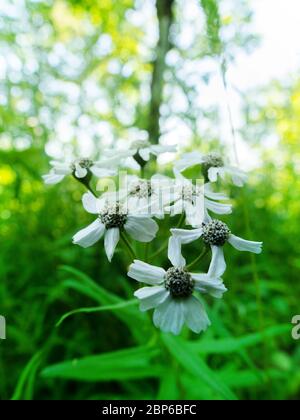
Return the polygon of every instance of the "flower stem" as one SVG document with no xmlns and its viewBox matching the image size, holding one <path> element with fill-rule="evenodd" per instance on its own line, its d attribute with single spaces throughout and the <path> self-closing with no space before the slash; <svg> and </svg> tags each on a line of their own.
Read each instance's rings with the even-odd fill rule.
<svg viewBox="0 0 300 420">
<path fill-rule="evenodd" d="M 121 238 L 127 249 L 130 256 L 131 257 L 134 259 L 136 259 L 136 255 L 135 252 L 132 247 L 125 233 L 123 232 L 120 233 Z"/>
<path fill-rule="evenodd" d="M 140 175 L 143 180 L 145 177 L 145 165 L 141 165 L 140 170 Z"/>
<path fill-rule="evenodd" d="M 78 178 L 74 176 L 75 179 L 86 187 L 88 191 L 89 190 L 96 198 L 97 196 L 97 194 L 96 193 L 91 186 L 91 177 L 79 178 Z"/>
<path fill-rule="evenodd" d="M 87 186 L 86 184 L 87 189 L 96 197 L 97 197 L 97 194 L 96 193 L 90 185 L 89 183 Z"/>
<path fill-rule="evenodd" d="M 150 257 L 151 260 L 162 253 L 162 252 L 168 248 L 169 239 L 167 239 L 159 249 L 153 254 Z M 176 229 L 180 228 L 184 224 L 185 218 L 185 213 L 183 212 L 178 223 L 176 227 Z"/>
<path fill-rule="evenodd" d="M 195 265 L 204 258 L 207 253 L 208 253 L 209 249 L 209 247 L 205 246 L 202 251 L 197 258 L 188 265 L 185 267 L 188 269 L 192 268 Z"/>
<path fill-rule="evenodd" d="M 144 256 L 145 262 L 148 262 L 149 252 L 150 243 L 146 243 L 145 245 L 145 249 Z"/>
<path fill-rule="evenodd" d="M 155 253 L 150 256 L 150 260 L 151 260 L 156 257 L 164 251 L 168 246 L 168 241 L 170 240 L 168 240 L 163 243 L 163 244 Z"/>
<path fill-rule="evenodd" d="M 183 226 L 185 219 L 186 216 L 184 211 L 181 215 L 180 219 L 176 227 L 176 229 L 181 228 Z"/>
</svg>

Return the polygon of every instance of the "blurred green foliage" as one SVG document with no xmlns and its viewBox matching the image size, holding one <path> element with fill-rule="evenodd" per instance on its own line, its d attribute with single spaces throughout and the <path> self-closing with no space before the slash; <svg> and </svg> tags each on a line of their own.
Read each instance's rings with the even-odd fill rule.
<svg viewBox="0 0 300 420">
<path fill-rule="evenodd" d="M 178 399 L 300 399 L 300 345 L 291 339 L 291 317 L 299 312 L 299 283 L 300 262 L 298 239 L 300 235 L 299 172 L 300 94 L 299 81 L 288 86 L 272 85 L 262 92 L 263 107 L 249 101 L 245 107 L 245 122 L 253 135 L 249 141 L 263 162 L 244 190 L 228 187 L 236 209 L 229 222 L 233 232 L 250 239 L 264 240 L 264 253 L 257 258 L 226 248 L 228 267 L 224 280 L 229 290 L 220 302 L 206 301 L 212 328 L 199 336 L 186 332 L 179 339 L 156 331 L 146 314 L 141 314 L 131 300 L 135 286 L 125 275 L 130 260 L 118 250 L 111 265 L 107 263 L 101 244 L 86 250 L 70 244 L 72 235 L 91 220 L 81 207 L 82 186 L 69 179 L 54 188 L 44 187 L 40 176 L 48 170 L 44 148 L 60 147 L 64 153 L 80 151 L 80 142 L 86 142 L 85 131 L 92 139 L 92 151 L 96 151 L 120 138 L 128 139 L 133 126 L 140 130 L 146 129 L 150 96 L 149 89 L 155 45 L 144 26 L 135 23 L 146 12 L 142 2 L 102 0 L 65 1 L 61 0 L 27 1 L 22 6 L 16 1 L 7 3 L 0 13 L 0 42 L 3 70 L 0 76 L 0 311 L 7 319 L 7 341 L 0 341 L 0 398 L 27 399 Z M 177 58 L 168 62 L 161 126 L 179 118 L 192 131 L 193 147 L 212 148 L 217 140 L 216 127 L 219 117 L 216 107 L 201 108 L 195 101 L 196 87 L 186 82 L 194 74 L 181 72 L 183 63 L 197 62 L 212 56 L 225 54 L 226 60 L 232 60 L 236 49 L 251 49 L 258 39 L 250 34 L 251 14 L 246 2 L 241 2 L 232 15 L 221 15 L 215 1 L 202 0 L 197 6 L 206 19 L 207 33 L 194 32 L 194 48 L 186 50 L 180 42 L 180 32 L 185 27 L 180 16 L 181 1 L 177 3 L 172 33 L 172 52 Z M 74 314 L 55 327 L 62 315 L 75 309 L 99 306 L 102 310 Z M 274 148 L 264 148 L 264 140 L 270 131 L 281 140 Z M 162 223 L 160 233 L 152 249 L 159 247 L 168 230 L 168 223 Z M 185 98 L 186 108 L 176 108 L 173 95 L 179 91 Z M 220 41 L 219 32 L 230 25 L 232 36 Z M 198 73 L 195 85 L 206 83 L 211 74 Z M 209 122 L 206 132 L 199 131 L 199 118 Z M 190 246 L 190 257 L 197 257 L 197 248 Z M 165 264 L 165 255 L 154 264 Z M 155 28 L 156 22 L 153 12 L 151 24 Z"/>
</svg>

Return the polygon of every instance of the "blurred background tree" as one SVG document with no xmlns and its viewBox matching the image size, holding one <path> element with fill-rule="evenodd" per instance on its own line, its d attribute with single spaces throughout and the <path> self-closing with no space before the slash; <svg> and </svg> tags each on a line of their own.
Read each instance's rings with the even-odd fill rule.
<svg viewBox="0 0 300 420">
<path fill-rule="evenodd" d="M 271 83 L 259 91 L 237 92 L 228 80 L 227 71 L 239 53 L 249 53 L 259 45 L 259 37 L 253 31 L 253 14 L 247 1 L 233 0 L 145 0 L 75 0 L 3 0 L 0 12 L 0 229 L 1 242 L 0 263 L 0 313 L 7 317 L 8 340 L 0 342 L 0 395 L 2 399 L 170 398 L 224 398 L 299 399 L 300 376 L 299 372 L 300 348 L 290 337 L 290 320 L 298 311 L 300 257 L 298 253 L 299 221 L 299 135 L 300 91 L 298 79 Z M 119 303 L 118 296 L 131 300 L 133 287 L 123 275 L 121 256 L 116 255 L 116 264 L 108 265 L 100 247 L 83 250 L 71 245 L 70 237 L 90 220 L 79 204 L 83 190 L 70 180 L 54 188 L 45 188 L 40 176 L 47 171 L 47 154 L 58 157 L 70 154 L 99 155 L 103 149 L 146 137 L 164 144 L 179 144 L 181 149 L 211 149 L 218 145 L 234 156 L 232 144 L 241 138 L 255 152 L 256 168 L 244 193 L 231 189 L 236 209 L 231 221 L 233 232 L 266 242 L 264 254 L 256 259 L 227 250 L 229 269 L 224 279 L 229 290 L 222 302 L 214 303 L 209 313 L 214 325 L 206 334 L 175 339 L 165 335 L 163 347 L 144 348 L 152 336 L 153 328 L 135 308 L 70 317 L 58 329 L 54 326 L 62 314 L 75 308 Z M 70 373 L 69 360 L 108 353 L 105 359 L 90 360 Z M 233 89 L 240 102 L 240 125 L 235 127 L 231 105 Z M 135 353 L 125 350 L 139 345 Z"/>
</svg>

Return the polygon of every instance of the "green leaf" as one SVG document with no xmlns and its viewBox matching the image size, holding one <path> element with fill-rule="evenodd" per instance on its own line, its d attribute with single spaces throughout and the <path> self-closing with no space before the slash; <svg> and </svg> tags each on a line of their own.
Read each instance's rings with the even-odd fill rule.
<svg viewBox="0 0 300 420">
<path fill-rule="evenodd" d="M 40 365 L 42 360 L 42 356 L 43 352 L 41 351 L 34 355 L 25 367 L 23 371 L 20 376 L 11 400 L 31 400 L 33 396 L 34 389 L 34 385 L 37 371 Z"/>
<path fill-rule="evenodd" d="M 246 370 L 240 371 L 229 369 L 231 370 L 221 371 L 220 376 L 227 385 L 237 389 L 246 388 L 252 387 L 263 386 L 271 380 L 281 381 L 282 380 L 288 379 L 286 372 L 280 372 L 279 370 L 271 369 L 261 372 L 262 380 L 258 377 L 257 377 L 256 373 L 251 370 Z"/>
<path fill-rule="evenodd" d="M 56 325 L 58 327 L 69 317 L 76 314 L 83 313 L 92 313 L 108 311 L 112 311 L 122 309 L 124 309 L 130 306 L 136 305 L 138 304 L 138 300 L 137 299 L 133 299 L 133 300 L 121 302 L 113 305 L 109 305 L 97 307 L 83 308 L 76 309 L 69 312 L 63 315 L 59 320 Z"/>
<path fill-rule="evenodd" d="M 96 381 L 127 380 L 146 378 L 153 378 L 162 376 L 165 368 L 153 362 L 152 359 L 158 354 L 158 350 L 144 346 L 91 356 L 64 362 L 46 367 L 41 373 L 44 378 L 61 378 L 82 381 Z"/>
<path fill-rule="evenodd" d="M 190 349 L 200 354 L 224 354 L 236 352 L 242 349 L 252 346 L 256 345 L 266 339 L 269 339 L 276 336 L 284 334 L 290 331 L 291 327 L 285 324 L 271 327 L 262 332 L 246 335 L 238 338 L 234 338 L 230 337 L 222 339 L 214 340 L 199 340 L 194 342 L 190 342 L 188 345 Z"/>
<path fill-rule="evenodd" d="M 205 362 L 191 350 L 187 342 L 177 337 L 165 334 L 162 334 L 162 340 L 168 350 L 186 371 L 194 376 L 198 377 L 220 396 L 227 400 L 237 400 L 237 398 L 233 392 L 229 388 L 219 377 L 215 372 L 213 372 Z"/>
<path fill-rule="evenodd" d="M 176 369 L 169 369 L 163 376 L 162 378 L 161 378 L 159 391 L 157 396 L 157 400 L 175 400 L 179 399 L 179 389 L 177 381 Z"/>
<path fill-rule="evenodd" d="M 120 297 L 106 290 L 96 283 L 87 275 L 72 267 L 66 266 L 62 266 L 61 269 L 73 275 L 75 278 L 65 280 L 62 284 L 62 288 L 71 288 L 84 295 L 89 297 L 98 303 L 98 304 L 107 306 L 110 305 L 122 304 L 125 302 Z M 149 326 L 149 321 L 146 314 L 140 312 L 138 308 L 129 305 L 123 307 L 122 310 L 118 310 L 114 311 L 114 315 L 118 317 L 121 321 L 125 323 L 138 341 L 141 343 L 145 343 L 145 334 L 147 338 L 147 329 Z"/>
</svg>

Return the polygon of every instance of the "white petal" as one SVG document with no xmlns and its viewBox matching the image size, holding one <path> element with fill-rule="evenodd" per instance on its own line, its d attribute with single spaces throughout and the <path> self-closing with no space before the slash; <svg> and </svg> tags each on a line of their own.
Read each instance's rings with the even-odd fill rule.
<svg viewBox="0 0 300 420">
<path fill-rule="evenodd" d="M 209 210 L 217 214 L 231 214 L 232 212 L 232 206 L 231 204 L 219 203 L 205 198 L 205 207 Z"/>
<path fill-rule="evenodd" d="M 134 294 L 141 302 L 140 303 L 140 310 L 142 311 L 146 311 L 148 310 L 156 307 L 165 301 L 169 295 L 169 291 L 166 290 L 165 287 L 159 286 L 152 286 L 150 287 L 144 287 L 136 291 Z"/>
<path fill-rule="evenodd" d="M 210 183 L 206 183 L 204 186 L 204 193 L 205 197 L 209 198 L 213 200 L 229 200 L 229 198 L 225 193 L 221 192 L 215 192 L 211 189 L 211 185 Z"/>
<path fill-rule="evenodd" d="M 212 219 L 207 210 L 208 209 L 205 209 L 204 214 L 204 222 L 205 224 L 211 222 L 212 220 Z"/>
<path fill-rule="evenodd" d="M 142 158 L 145 161 L 149 161 L 150 157 L 151 149 L 149 148 L 142 148 L 144 149 L 139 149 L 138 154 L 139 152 L 139 154 Z"/>
<path fill-rule="evenodd" d="M 234 248 L 240 251 L 248 251 L 253 253 L 260 254 L 262 251 L 262 247 L 263 243 L 261 242 L 257 242 L 245 240 L 241 238 L 231 234 L 228 241 Z"/>
<path fill-rule="evenodd" d="M 162 187 L 173 185 L 174 181 L 173 178 L 169 177 L 168 176 L 157 173 L 151 177 L 151 183 L 156 184 L 164 186 Z"/>
<path fill-rule="evenodd" d="M 49 185 L 53 185 L 58 183 L 62 181 L 64 179 L 65 175 L 59 175 L 49 172 L 51 173 L 42 176 L 43 180 L 44 180 L 45 184 Z"/>
<path fill-rule="evenodd" d="M 75 176 L 78 178 L 84 178 L 87 174 L 88 173 L 87 169 L 83 168 L 78 164 L 75 164 Z"/>
<path fill-rule="evenodd" d="M 105 193 L 99 198 L 98 198 L 96 203 L 97 207 L 97 213 L 99 214 L 103 211 L 107 204 L 111 202 L 111 203 L 115 203 L 115 201 L 112 197 L 112 200 L 111 197 L 109 193 Z"/>
<path fill-rule="evenodd" d="M 92 214 L 97 214 L 99 213 L 98 204 L 98 199 L 90 192 L 88 192 L 83 195 L 82 200 L 83 206 L 86 211 Z"/>
<path fill-rule="evenodd" d="M 166 206 L 165 209 L 166 213 L 170 214 L 172 216 L 176 215 L 181 214 L 184 212 L 184 203 L 182 199 L 176 199 L 176 196 L 175 199 L 176 200 L 173 205 L 170 206 Z M 173 201 L 173 200 L 170 196 L 170 200 Z"/>
<path fill-rule="evenodd" d="M 169 237 L 168 252 L 168 257 L 170 261 L 174 267 L 183 267 L 187 264 L 184 258 L 181 253 L 181 244 L 180 239 L 174 236 Z"/>
<path fill-rule="evenodd" d="M 100 167 L 106 167 L 110 168 L 113 166 L 117 166 L 119 162 L 123 159 L 125 159 L 130 156 L 131 156 L 136 153 L 136 150 L 130 150 L 126 149 L 126 150 L 107 149 L 102 153 L 106 156 L 100 161 L 94 162 L 94 164 Z"/>
<path fill-rule="evenodd" d="M 134 262 L 130 265 L 129 269 L 128 276 L 138 281 L 138 282 L 142 282 L 147 284 L 154 285 L 160 284 L 164 282 L 166 271 L 162 268 L 145 263 L 139 260 L 134 260 Z"/>
<path fill-rule="evenodd" d="M 248 177 L 246 173 L 238 168 L 230 166 L 226 166 L 225 169 L 225 170 L 231 177 L 234 184 L 235 185 L 239 187 L 242 187 L 245 183 L 246 182 Z"/>
<path fill-rule="evenodd" d="M 159 145 L 154 145 L 150 147 L 153 154 L 158 155 L 164 153 L 175 153 L 177 150 L 177 146 L 171 145 L 167 146 Z"/>
<path fill-rule="evenodd" d="M 202 293 L 206 293 L 216 298 L 222 298 L 223 295 L 227 290 L 224 284 L 220 278 L 212 278 L 208 276 L 210 275 L 204 274 L 195 274 L 191 273 L 191 275 L 195 282 L 195 289 L 201 292 Z"/>
<path fill-rule="evenodd" d="M 111 261 L 115 251 L 115 249 L 119 241 L 120 237 L 120 235 L 119 228 L 111 228 L 106 230 L 105 235 L 104 245 L 107 257 L 109 261 L 110 263 Z"/>
<path fill-rule="evenodd" d="M 176 170 L 181 172 L 190 167 L 203 163 L 203 155 L 197 152 L 193 152 L 185 154 L 184 154 L 180 160 L 176 163 L 174 167 L 175 169 Z"/>
<path fill-rule="evenodd" d="M 99 178 L 103 178 L 112 176 L 116 175 L 116 170 L 103 168 L 100 168 L 95 165 L 93 165 L 90 169 L 91 171 L 95 176 Z"/>
<path fill-rule="evenodd" d="M 131 212 L 136 212 L 144 214 L 145 212 L 145 215 L 149 207 L 145 208 L 145 206 L 141 207 L 139 206 L 140 202 L 140 198 L 139 198 L 135 196 L 128 196 L 130 197 L 126 197 L 126 202 L 128 211 Z"/>
<path fill-rule="evenodd" d="M 53 171 L 57 174 L 62 175 L 72 174 L 71 164 L 72 163 L 68 162 L 52 161 L 54 160 L 50 161 L 50 165 L 53 167 Z"/>
<path fill-rule="evenodd" d="M 191 217 L 195 217 L 194 216 L 196 212 L 196 207 L 188 200 L 184 200 L 184 210 L 186 214 L 187 218 Z"/>
<path fill-rule="evenodd" d="M 50 163 L 51 166 L 56 167 L 66 167 L 64 168 L 70 167 L 70 163 L 65 162 L 57 160 L 51 160 Z"/>
<path fill-rule="evenodd" d="M 149 217 L 145 217 L 136 215 L 137 216 L 129 216 L 126 223 L 124 227 L 125 229 L 132 237 L 134 239 L 141 242 L 149 242 L 154 239 L 159 228 L 156 222 Z"/>
<path fill-rule="evenodd" d="M 216 182 L 219 174 L 220 174 L 221 170 L 221 168 L 219 167 L 211 167 L 210 169 L 209 167 L 208 173 L 208 177 L 210 182 Z"/>
<path fill-rule="evenodd" d="M 151 215 L 161 219 L 165 218 L 164 205 L 159 197 L 155 196 L 154 196 L 151 198 L 149 210 L 150 214 Z"/>
<path fill-rule="evenodd" d="M 199 300 L 193 296 L 192 296 L 186 300 L 185 311 L 185 321 L 187 325 L 192 331 L 196 333 L 200 333 L 201 331 L 205 331 L 211 324 L 209 319 L 203 306 Z"/>
<path fill-rule="evenodd" d="M 195 228 L 199 228 L 202 224 L 204 220 L 204 209 L 202 199 L 199 199 L 197 205 L 199 206 L 194 205 L 189 202 L 185 202 L 186 223 L 188 225 L 190 225 Z M 199 205 L 199 201 L 200 203 L 200 208 Z"/>
<path fill-rule="evenodd" d="M 203 229 L 201 228 L 197 229 L 188 230 L 182 229 L 171 229 L 171 231 L 172 235 L 180 239 L 181 243 L 183 244 L 187 244 L 192 242 L 198 239 L 202 236 L 203 232 Z"/>
<path fill-rule="evenodd" d="M 184 301 L 182 300 L 174 300 L 170 295 L 164 302 L 155 309 L 153 316 L 154 325 L 159 328 L 164 332 L 170 332 L 176 335 L 180 333 L 184 323 L 184 312 L 185 314 Z"/>
<path fill-rule="evenodd" d="M 105 230 L 105 226 L 101 223 L 99 219 L 97 219 L 91 224 L 87 227 L 78 232 L 73 238 L 73 243 L 81 246 L 85 248 L 94 245 L 103 235 Z"/>
<path fill-rule="evenodd" d="M 208 272 L 208 275 L 213 278 L 218 278 L 222 277 L 222 276 L 226 270 L 226 264 L 224 256 L 223 247 L 216 246 L 212 246 L 211 248 L 212 252 L 212 258 Z"/>
</svg>

